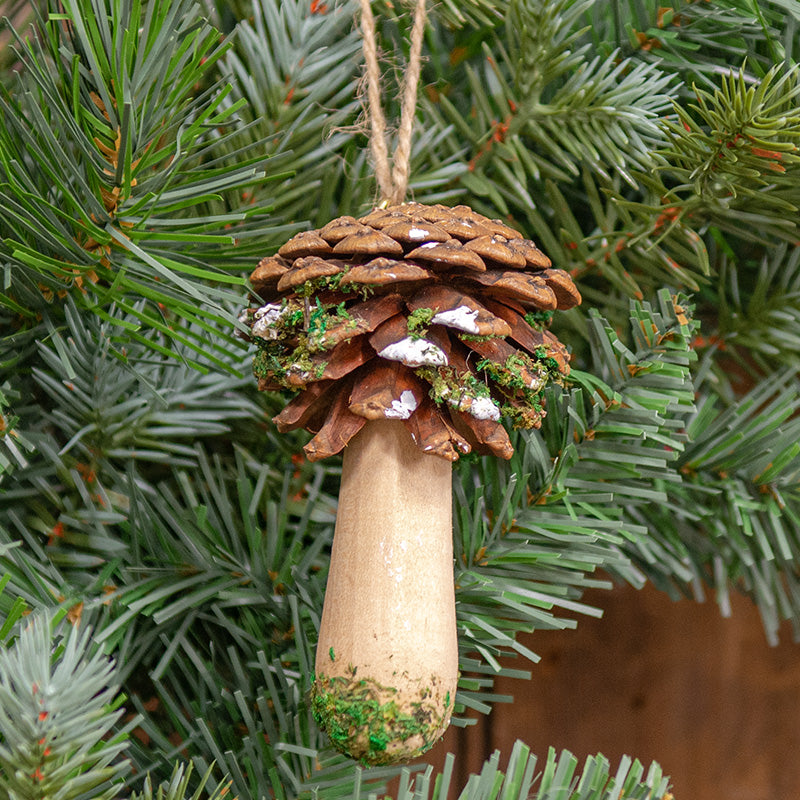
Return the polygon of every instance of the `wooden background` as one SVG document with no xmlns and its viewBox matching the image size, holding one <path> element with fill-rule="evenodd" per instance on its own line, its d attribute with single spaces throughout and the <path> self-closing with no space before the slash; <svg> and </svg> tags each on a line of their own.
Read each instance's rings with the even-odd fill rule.
<svg viewBox="0 0 800 800">
<path fill-rule="evenodd" d="M 459 792 L 470 772 L 477 771 L 494 749 L 501 749 L 503 766 L 516 739 L 522 739 L 541 760 L 550 746 L 568 749 L 582 759 L 600 751 L 610 759 L 612 774 L 623 753 L 639 758 L 647 766 L 654 759 L 671 778 L 675 800 L 793 800 L 800 797 L 800 644 L 792 642 L 789 627 L 782 629 L 780 646 L 768 646 L 757 611 L 747 598 L 733 597 L 733 617 L 723 619 L 715 603 L 674 602 L 655 589 L 622 587 L 611 591 L 594 591 L 584 600 L 604 610 L 603 619 L 579 618 L 577 630 L 537 632 L 524 642 L 542 656 L 531 681 L 498 680 L 498 692 L 515 695 L 514 705 L 498 705 L 489 717 L 479 717 L 476 727 L 450 730 L 428 759 L 439 766 L 448 750 L 456 753 Z"/>
</svg>

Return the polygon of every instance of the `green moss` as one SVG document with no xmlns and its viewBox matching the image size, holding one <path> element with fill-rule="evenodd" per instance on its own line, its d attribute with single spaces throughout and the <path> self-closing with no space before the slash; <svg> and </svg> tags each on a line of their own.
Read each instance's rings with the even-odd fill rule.
<svg viewBox="0 0 800 800">
<path fill-rule="evenodd" d="M 454 391 L 458 391 L 459 385 L 455 377 L 455 373 L 453 369 L 448 367 L 421 367 L 414 370 L 416 375 L 424 380 L 430 385 L 429 396 L 438 404 L 446 403 L 446 398 L 451 395 Z"/>
<path fill-rule="evenodd" d="M 324 276 L 307 281 L 295 288 L 295 294 L 302 297 L 313 297 L 319 292 L 340 290 L 346 292 L 353 291 L 353 285 L 342 281 L 348 272 L 345 270 L 330 276 Z"/>
<path fill-rule="evenodd" d="M 307 345 L 307 340 L 302 338 L 299 345 L 293 348 L 280 340 L 263 340 L 259 342 L 259 348 L 253 359 L 253 371 L 256 377 L 263 378 L 274 381 L 287 388 L 296 389 L 296 385 L 290 384 L 289 379 L 292 375 L 296 376 L 307 374 L 311 376 L 316 380 L 320 379 L 326 367 L 328 362 L 315 363 L 312 359 L 312 354 Z"/>
<path fill-rule="evenodd" d="M 281 382 L 285 378 L 286 372 L 284 365 L 283 353 L 283 349 L 278 342 L 269 341 L 261 344 L 253 359 L 253 372 L 256 377 L 274 380 Z"/>
<path fill-rule="evenodd" d="M 346 309 L 346 305 L 345 301 L 341 301 L 336 308 L 334 313 L 336 317 L 349 321 L 355 326 L 357 322 Z"/>
<path fill-rule="evenodd" d="M 428 331 L 428 327 L 436 313 L 435 309 L 427 308 L 420 308 L 410 313 L 407 319 L 407 326 L 408 332 L 412 339 L 417 339 L 424 338 Z"/>
<path fill-rule="evenodd" d="M 483 397 L 487 398 L 491 398 L 491 392 L 489 387 L 486 383 L 470 372 L 461 377 L 463 384 L 474 397 L 479 398 Z"/>
<path fill-rule="evenodd" d="M 522 376 L 521 371 L 525 370 L 536 375 L 536 364 L 524 354 L 518 352 L 509 356 L 503 364 L 487 359 L 483 359 L 476 364 L 476 368 L 484 373 L 500 386 L 516 390 L 523 391 L 529 388 L 528 383 Z"/>
<path fill-rule="evenodd" d="M 355 678 L 355 669 L 350 676 L 317 676 L 311 690 L 311 707 L 315 719 L 337 749 L 368 766 L 411 760 L 425 752 L 438 740 L 449 721 L 452 708 L 450 693 L 446 694 L 444 710 L 439 707 L 431 687 L 424 687 L 419 693 L 419 701 L 403 704 L 396 688 L 384 686 L 369 678 Z"/>
<path fill-rule="evenodd" d="M 329 362 L 325 361 L 326 362 L 320 362 L 314 369 L 313 373 L 316 380 L 320 380 L 322 378 L 326 368 L 327 368 Z"/>
<path fill-rule="evenodd" d="M 501 414 L 510 421 L 513 428 L 518 429 L 531 429 L 539 426 L 545 414 L 544 408 L 540 400 L 526 403 L 520 406 L 516 406 L 509 403 L 504 404 L 501 408 Z"/>
<path fill-rule="evenodd" d="M 318 297 L 315 300 L 315 306 L 309 315 L 309 322 L 307 332 L 308 336 L 322 336 L 328 327 L 329 317 L 327 310 L 321 303 Z"/>
<path fill-rule="evenodd" d="M 543 330 L 549 328 L 555 312 L 551 310 L 548 311 L 542 310 L 528 312 L 524 315 L 524 319 L 530 326 L 536 330 Z"/>
<path fill-rule="evenodd" d="M 337 305 L 327 305 L 320 302 L 319 298 L 315 298 L 313 303 L 295 298 L 284 302 L 285 311 L 272 327 L 276 338 L 253 337 L 259 351 L 254 355 L 253 370 L 257 377 L 271 380 L 291 389 L 298 388 L 289 384 L 289 376 L 307 373 L 315 380 L 320 379 L 328 362 L 316 363 L 312 356 L 328 349 L 325 342 L 325 333 L 336 325 L 347 324 L 357 325 L 358 321 L 353 319 L 342 302 Z"/>
<path fill-rule="evenodd" d="M 345 281 L 347 273 L 344 273 L 339 285 L 339 291 L 357 295 L 363 300 L 366 300 L 375 295 L 375 287 L 371 285 Z"/>
<path fill-rule="evenodd" d="M 429 396 L 439 405 L 446 405 L 468 413 L 473 402 L 482 398 L 489 398 L 499 407 L 501 416 L 506 418 L 514 428 L 530 429 L 539 426 L 544 415 L 543 390 L 548 381 L 562 379 L 558 364 L 545 348 L 539 348 L 534 359 L 525 353 L 517 352 L 508 357 L 503 363 L 483 358 L 475 364 L 478 374 L 469 371 L 460 373 L 450 366 L 432 367 L 422 367 L 415 370 L 415 374 L 429 384 Z"/>
<path fill-rule="evenodd" d="M 471 342 L 485 342 L 504 337 L 500 337 L 493 335 L 483 335 L 464 333 L 459 332 L 458 337 L 461 341 L 467 344 Z"/>
<path fill-rule="evenodd" d="M 540 363 L 544 365 L 553 378 L 558 378 L 562 377 L 560 367 L 558 361 L 550 355 L 549 351 L 544 346 L 540 346 L 535 350 L 535 354 Z"/>
</svg>

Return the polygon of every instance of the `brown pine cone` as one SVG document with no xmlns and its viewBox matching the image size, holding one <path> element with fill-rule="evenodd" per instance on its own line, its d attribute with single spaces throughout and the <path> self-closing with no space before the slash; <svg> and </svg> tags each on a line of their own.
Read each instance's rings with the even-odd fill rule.
<svg viewBox="0 0 800 800">
<path fill-rule="evenodd" d="M 402 419 L 419 448 L 453 461 L 471 450 L 510 458 L 514 450 L 500 420 L 505 415 L 515 427 L 538 428 L 544 415 L 542 390 L 548 381 L 569 374 L 569 356 L 564 346 L 546 329 L 554 310 L 571 308 L 582 300 L 568 273 L 556 268 L 534 244 L 500 221 L 488 219 L 465 206 L 448 207 L 409 203 L 374 210 L 359 220 L 345 215 L 317 230 L 298 233 L 273 256 L 262 259 L 249 279 L 264 305 L 245 310 L 241 317 L 258 349 L 253 363 L 260 390 L 293 389 L 299 393 L 274 420 L 281 432 L 302 427 L 316 434 L 304 450 L 313 461 L 339 452 L 369 419 Z"/>
</svg>

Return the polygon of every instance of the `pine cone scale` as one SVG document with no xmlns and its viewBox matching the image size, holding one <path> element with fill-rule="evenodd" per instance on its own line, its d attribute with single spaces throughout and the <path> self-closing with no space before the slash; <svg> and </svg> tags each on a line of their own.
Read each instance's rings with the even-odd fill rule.
<svg viewBox="0 0 800 800">
<path fill-rule="evenodd" d="M 309 385 L 306 390 L 297 394 L 273 419 L 279 431 L 283 433 L 300 428 L 305 428 L 316 412 L 320 410 L 321 403 L 328 403 L 329 399 L 323 397 L 334 384 L 334 380 L 315 382 Z"/>
<path fill-rule="evenodd" d="M 537 427 L 544 415 L 542 393 L 545 383 L 568 373 L 568 352 L 545 328 L 554 309 L 572 308 L 581 298 L 567 272 L 554 268 L 537 246 L 500 220 L 491 220 L 465 206 L 447 207 L 410 203 L 374 210 L 358 219 L 345 215 L 316 230 L 296 234 L 272 256 L 262 259 L 251 277 L 252 286 L 266 305 L 246 310 L 241 317 L 258 349 L 254 365 L 261 389 L 282 387 L 300 392 L 274 419 L 280 430 L 303 427 L 316 434 L 304 449 L 312 461 L 338 453 L 369 419 L 401 419 L 422 451 L 453 461 L 472 450 L 509 458 L 514 450 L 500 418 L 507 416 L 516 427 Z"/>
<path fill-rule="evenodd" d="M 349 397 L 349 411 L 370 420 L 379 419 L 407 419 L 419 406 L 427 393 L 422 381 L 412 372 L 399 362 L 379 359 L 376 365 L 370 368 L 361 380 L 357 382 Z"/>
</svg>

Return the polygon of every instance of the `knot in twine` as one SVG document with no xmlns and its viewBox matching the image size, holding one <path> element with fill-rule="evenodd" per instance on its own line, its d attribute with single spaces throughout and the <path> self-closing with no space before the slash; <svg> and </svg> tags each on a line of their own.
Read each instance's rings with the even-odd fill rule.
<svg viewBox="0 0 800 800">
<path fill-rule="evenodd" d="M 426 0 L 416 0 L 410 43 L 409 61 L 402 87 L 400 124 L 398 131 L 398 140 L 392 164 L 390 163 L 386 141 L 386 122 L 381 104 L 380 71 L 377 51 L 375 21 L 372 12 L 370 0 L 360 0 L 362 21 L 363 51 L 366 64 L 368 109 L 371 129 L 370 142 L 376 177 L 381 196 L 381 204 L 393 205 L 404 202 L 408 184 L 412 132 L 416 109 L 417 88 L 421 70 L 421 53 L 426 17 Z"/>
</svg>

